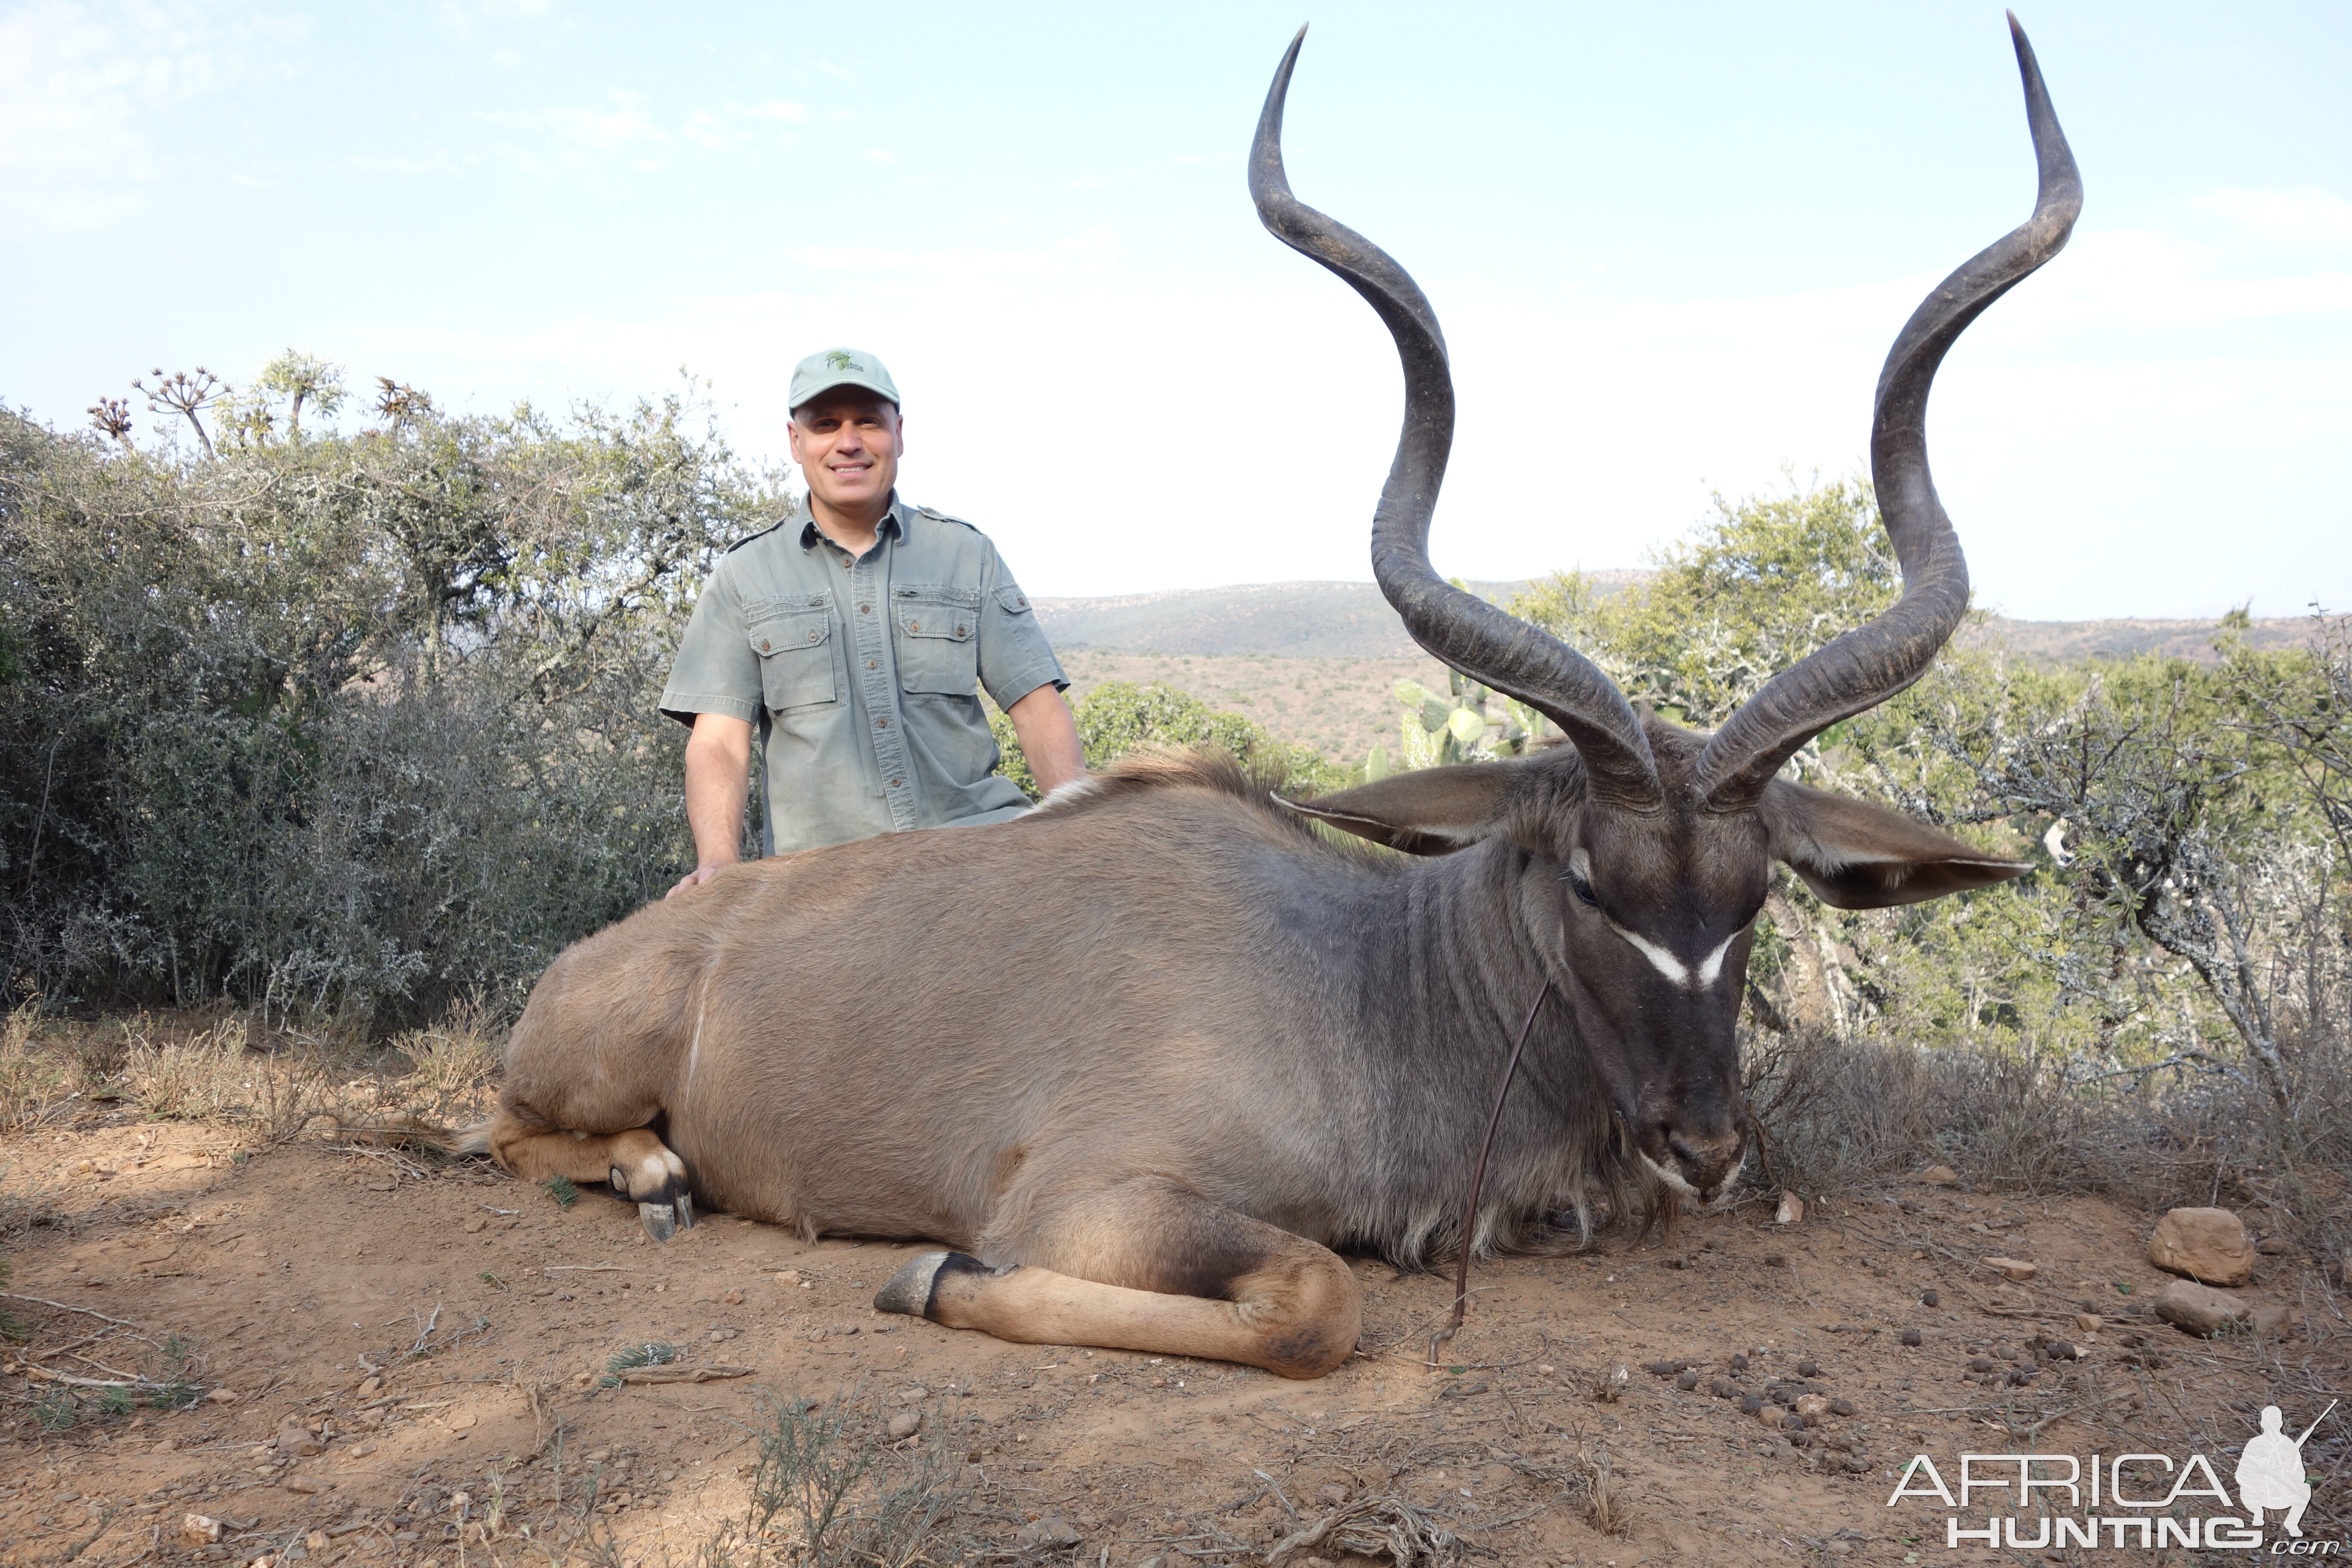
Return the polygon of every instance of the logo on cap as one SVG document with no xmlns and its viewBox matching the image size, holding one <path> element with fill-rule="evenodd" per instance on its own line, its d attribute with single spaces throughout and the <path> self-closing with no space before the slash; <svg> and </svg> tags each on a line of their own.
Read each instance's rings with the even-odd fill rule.
<svg viewBox="0 0 2352 1568">
<path fill-rule="evenodd" d="M 835 371 L 863 371 L 864 367 L 850 354 L 841 350 L 828 351 L 824 356 L 828 365 Z"/>
</svg>

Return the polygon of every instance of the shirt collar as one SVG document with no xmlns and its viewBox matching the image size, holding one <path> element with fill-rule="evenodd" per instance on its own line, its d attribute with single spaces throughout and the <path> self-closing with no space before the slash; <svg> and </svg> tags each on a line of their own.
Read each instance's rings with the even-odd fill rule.
<svg viewBox="0 0 2352 1568">
<path fill-rule="evenodd" d="M 889 508 L 877 529 L 877 546 L 885 538 L 895 538 L 902 542 L 906 536 L 905 512 L 908 510 L 894 492 Z M 803 551 L 814 549 L 819 541 L 827 539 L 816 524 L 808 500 L 804 497 L 798 504 L 793 516 L 803 519 L 798 537 Z"/>
</svg>

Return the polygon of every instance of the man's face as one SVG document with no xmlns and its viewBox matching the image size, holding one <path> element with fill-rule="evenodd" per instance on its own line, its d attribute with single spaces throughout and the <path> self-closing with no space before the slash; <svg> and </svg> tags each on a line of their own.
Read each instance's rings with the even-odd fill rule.
<svg viewBox="0 0 2352 1568">
<path fill-rule="evenodd" d="M 814 499 L 833 508 L 852 512 L 863 511 L 887 499 L 894 488 L 903 440 L 902 418 L 896 405 L 877 394 L 861 388 L 843 387 L 822 393 L 796 410 L 789 428 L 791 454 L 803 471 Z"/>
</svg>

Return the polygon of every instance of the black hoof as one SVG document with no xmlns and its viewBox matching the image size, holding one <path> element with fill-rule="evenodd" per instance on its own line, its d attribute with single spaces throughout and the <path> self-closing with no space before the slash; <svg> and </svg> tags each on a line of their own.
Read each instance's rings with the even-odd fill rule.
<svg viewBox="0 0 2352 1568">
<path fill-rule="evenodd" d="M 925 1252 L 909 1260 L 877 1292 L 872 1302 L 876 1310 L 928 1318 L 940 1276 L 961 1272 L 985 1273 L 987 1268 L 977 1259 L 961 1252 Z"/>
</svg>

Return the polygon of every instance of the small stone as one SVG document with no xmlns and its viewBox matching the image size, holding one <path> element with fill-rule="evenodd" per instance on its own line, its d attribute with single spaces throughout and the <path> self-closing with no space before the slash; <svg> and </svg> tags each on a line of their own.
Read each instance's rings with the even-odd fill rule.
<svg viewBox="0 0 2352 1568">
<path fill-rule="evenodd" d="M 478 1234 L 484 1230 L 488 1223 L 488 1216 L 483 1215 L 475 1215 L 467 1218 L 462 1226 L 466 1234 Z"/>
<path fill-rule="evenodd" d="M 592 1464 L 601 1464 L 610 1460 L 613 1452 L 609 1447 L 600 1447 L 587 1451 L 582 1456 L 583 1461 Z"/>
<path fill-rule="evenodd" d="M 285 1490 L 303 1495 L 315 1495 L 329 1489 L 329 1483 L 312 1477 L 301 1475 L 293 1475 L 285 1479 L 281 1484 Z"/>
<path fill-rule="evenodd" d="M 325 1446 L 316 1434 L 299 1425 L 290 1424 L 281 1427 L 276 1436 L 275 1447 L 280 1453 L 308 1457 L 316 1455 L 323 1451 Z"/>
<path fill-rule="evenodd" d="M 1079 1544 L 1082 1536 L 1065 1520 L 1056 1515 L 1046 1515 L 1024 1526 L 1015 1537 L 1016 1549 L 1026 1551 L 1043 1547 L 1065 1547 Z"/>
<path fill-rule="evenodd" d="M 1958 1175 L 1949 1165 L 1937 1163 L 1925 1168 L 1916 1173 L 1916 1180 L 1924 1184 L 1941 1186 L 1958 1185 L 1960 1179 Z"/>
<path fill-rule="evenodd" d="M 1760 1424 L 1768 1429 L 1776 1430 L 1781 1426 L 1783 1417 L 1790 1413 L 1778 1405 L 1760 1405 L 1754 1413 Z"/>
<path fill-rule="evenodd" d="M 1830 1401 L 1829 1409 L 1832 1414 L 1841 1416 L 1852 1416 L 1857 1413 L 1857 1406 L 1849 1398 L 1838 1397 Z"/>
<path fill-rule="evenodd" d="M 1775 1213 L 1775 1224 L 1786 1226 L 1801 1224 L 1805 1217 L 1806 1205 L 1803 1200 L 1793 1193 L 1784 1192 L 1780 1195 Z"/>
<path fill-rule="evenodd" d="M 2211 1286 L 2232 1287 L 2246 1284 L 2252 1277 L 2256 1253 L 2242 1223 L 2233 1212 L 2219 1208 L 2174 1208 L 2159 1219 L 2152 1233 L 2147 1254 L 2149 1262 L 2157 1268 Z"/>
<path fill-rule="evenodd" d="M 1931 1308 L 1940 1307 L 1940 1298 L 1938 1292 L 1933 1289 L 1924 1290 L 1920 1298 L 1920 1304 Z"/>
<path fill-rule="evenodd" d="M 2256 1253 L 2265 1256 L 2288 1256 L 2294 1251 L 2293 1245 L 2286 1237 L 2268 1235 L 2256 1243 Z"/>
<path fill-rule="evenodd" d="M 1831 1402 L 1826 1396 L 1817 1394 L 1807 1394 L 1800 1396 L 1795 1402 L 1795 1410 L 1798 1415 L 1808 1419 L 1817 1419 L 1830 1413 Z"/>
<path fill-rule="evenodd" d="M 797 1270 L 787 1268 L 776 1272 L 774 1278 L 778 1284 L 790 1286 L 801 1283 L 801 1277 Z"/>
<path fill-rule="evenodd" d="M 2089 1312 L 2081 1312 L 2074 1315 L 2073 1321 L 2077 1329 L 2086 1333 L 2096 1332 L 2102 1326 L 2104 1320 L 2100 1315 Z"/>
<path fill-rule="evenodd" d="M 1698 1373 L 1686 1370 L 1676 1377 L 1676 1385 L 1680 1390 L 1688 1391 L 1696 1389 L 1699 1381 Z"/>
<path fill-rule="evenodd" d="M 372 1398 L 381 1393 L 383 1384 L 383 1378 L 378 1375 L 371 1375 L 362 1381 L 356 1391 L 359 1397 L 365 1398 Z"/>
<path fill-rule="evenodd" d="M 730 1306 L 742 1304 L 745 1300 L 745 1294 L 739 1287 L 725 1291 L 721 1298 L 723 1303 Z"/>
<path fill-rule="evenodd" d="M 205 1397 L 208 1402 L 222 1405 L 234 1405 L 241 1400 L 241 1394 L 235 1391 L 226 1388 L 215 1388 L 208 1392 Z"/>
<path fill-rule="evenodd" d="M 1328 1483 L 1319 1489 L 1317 1495 L 1324 1501 L 1333 1506 L 1344 1505 L 1349 1500 L 1350 1495 L 1349 1489 L 1344 1485 L 1337 1483 Z"/>
<path fill-rule="evenodd" d="M 2156 1315 L 2195 1335 L 2209 1336 L 2228 1323 L 2247 1320 L 2251 1310 L 2241 1299 L 2186 1279 L 2168 1283 L 2156 1296 L 2151 1303 Z"/>
<path fill-rule="evenodd" d="M 152 1445 L 150 1449 L 150 1453 L 167 1454 L 175 1451 L 177 1447 L 176 1439 L 166 1437 Z"/>
<path fill-rule="evenodd" d="M 922 1415 L 916 1411 L 905 1411 L 892 1416 L 887 1425 L 887 1431 L 891 1440 L 901 1440 L 913 1436 L 919 1430 L 922 1423 Z"/>
<path fill-rule="evenodd" d="M 1866 1473 L 1872 1468 L 1872 1462 L 1867 1457 L 1860 1455 L 1847 1455 L 1841 1463 L 1847 1471 L 1858 1474 Z"/>
<path fill-rule="evenodd" d="M 2282 1305 L 2267 1304 L 2255 1309 L 2252 1315 L 2252 1323 L 2256 1331 L 2265 1337 L 2280 1337 L 2292 1321 L 2289 1309 Z"/>
<path fill-rule="evenodd" d="M 1537 1373 L 1541 1375 L 1549 1376 L 1555 1374 L 1557 1370 L 1553 1364 L 1548 1363 L 1538 1363 L 1536 1368 Z"/>
<path fill-rule="evenodd" d="M 2039 1272 L 2038 1265 L 2028 1261 L 2000 1257 L 1990 1257 L 1980 1259 L 1984 1265 L 1998 1271 L 2012 1282 L 2022 1283 L 2032 1280 Z"/>
<path fill-rule="evenodd" d="M 1907 1347 L 1919 1347 L 1923 1342 L 1922 1331 L 1916 1327 L 1904 1329 L 1901 1335 L 1901 1343 Z"/>
<path fill-rule="evenodd" d="M 312 1530 L 305 1538 L 304 1544 L 313 1555 L 325 1552 L 331 1543 L 331 1537 L 322 1530 Z"/>
<path fill-rule="evenodd" d="M 1818 1377 L 1821 1373 L 1821 1368 L 1817 1361 L 1807 1359 L 1799 1362 L 1797 1369 L 1799 1376 L 1806 1378 Z"/>
<path fill-rule="evenodd" d="M 201 1543 L 215 1543 L 220 1541 L 224 1528 L 222 1521 L 215 1518 L 193 1512 L 184 1516 L 180 1527 L 180 1534 L 184 1539 Z"/>
</svg>

